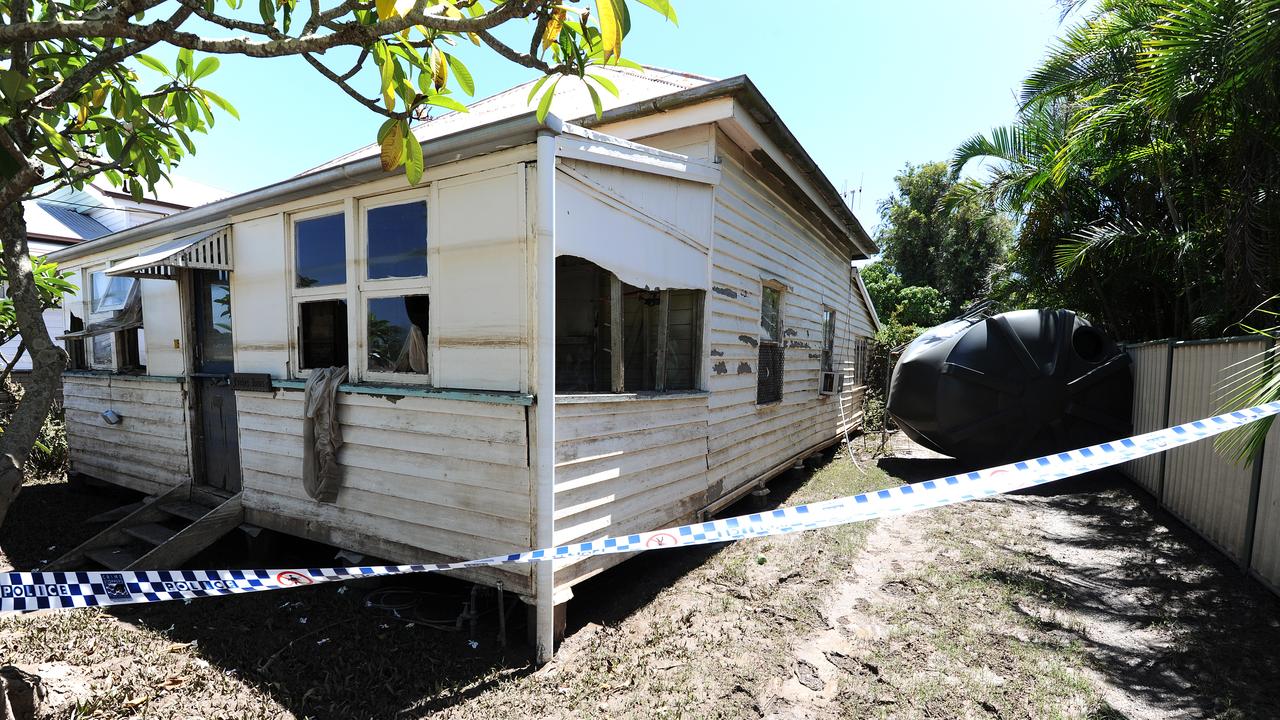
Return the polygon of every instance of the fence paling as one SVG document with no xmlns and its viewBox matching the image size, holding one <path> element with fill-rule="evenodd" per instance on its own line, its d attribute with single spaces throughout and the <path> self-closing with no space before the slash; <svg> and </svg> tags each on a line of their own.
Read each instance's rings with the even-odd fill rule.
<svg viewBox="0 0 1280 720">
<path fill-rule="evenodd" d="M 1165 508 L 1275 592 L 1280 593 L 1280 476 L 1280 424 L 1272 432 L 1251 465 L 1244 467 L 1218 454 L 1211 444 L 1182 448 L 1160 455 L 1158 460 L 1146 459 L 1126 464 L 1124 470 Z M 1134 372 L 1134 428 L 1136 433 L 1181 422 L 1205 412 L 1219 412 L 1220 386 L 1242 372 L 1240 364 L 1268 352 L 1274 345 L 1263 339 L 1234 337 L 1210 341 L 1157 341 L 1129 346 Z"/>
</svg>

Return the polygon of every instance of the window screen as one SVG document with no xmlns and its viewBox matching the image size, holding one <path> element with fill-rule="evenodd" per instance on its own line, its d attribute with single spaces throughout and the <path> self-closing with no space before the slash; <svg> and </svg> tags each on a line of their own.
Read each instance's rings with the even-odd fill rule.
<svg viewBox="0 0 1280 720">
<path fill-rule="evenodd" d="M 423 374 L 428 373 L 427 335 L 429 327 L 429 298 L 425 295 L 400 296 L 372 298 L 368 299 L 368 370 L 374 372 L 408 373 Z"/>
<path fill-rule="evenodd" d="M 296 270 L 295 287 L 304 288 L 344 284 L 346 280 L 345 220 L 342 214 L 326 216 L 298 221 L 295 225 L 295 236 Z"/>
<path fill-rule="evenodd" d="M 761 331 L 759 347 L 757 374 L 757 405 L 780 401 L 782 396 L 784 349 L 781 345 L 782 331 L 781 292 L 772 286 L 762 286 Z"/>
<path fill-rule="evenodd" d="M 427 211 L 426 202 L 418 202 L 372 208 L 367 211 L 367 259 L 368 279 L 422 277 L 427 275 Z"/>
<path fill-rule="evenodd" d="M 343 366 L 348 364 L 347 302 L 337 299 L 300 303 L 299 308 L 300 361 L 303 369 Z"/>
</svg>

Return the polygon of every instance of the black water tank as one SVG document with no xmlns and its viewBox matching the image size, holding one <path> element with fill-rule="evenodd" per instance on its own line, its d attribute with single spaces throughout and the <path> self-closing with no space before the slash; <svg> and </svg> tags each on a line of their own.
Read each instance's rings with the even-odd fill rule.
<svg viewBox="0 0 1280 720">
<path fill-rule="evenodd" d="M 926 447 L 971 463 L 1000 464 L 1130 436 L 1133 383 L 1128 355 L 1108 336 L 1068 310 L 1021 310 L 991 317 L 955 320 L 928 330 L 906 348 L 893 371 L 887 409 L 905 434 Z"/>
</svg>

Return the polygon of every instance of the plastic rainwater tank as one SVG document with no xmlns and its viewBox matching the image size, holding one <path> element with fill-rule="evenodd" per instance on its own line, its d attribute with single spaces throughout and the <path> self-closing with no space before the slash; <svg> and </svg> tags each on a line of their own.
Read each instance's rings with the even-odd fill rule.
<svg viewBox="0 0 1280 720">
<path fill-rule="evenodd" d="M 1133 385 L 1129 357 L 1111 338 L 1069 310 L 1021 310 L 994 316 L 955 320 L 927 330 L 904 350 L 892 375 L 887 410 L 907 436 L 926 447 L 967 462 L 989 465 L 1016 461 L 1130 436 Z"/>
</svg>

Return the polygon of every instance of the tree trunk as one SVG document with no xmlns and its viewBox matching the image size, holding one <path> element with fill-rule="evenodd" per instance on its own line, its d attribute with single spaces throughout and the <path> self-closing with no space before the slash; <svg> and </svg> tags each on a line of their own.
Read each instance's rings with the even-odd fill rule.
<svg viewBox="0 0 1280 720">
<path fill-rule="evenodd" d="M 0 256 L 8 281 L 8 290 L 14 304 L 16 320 L 23 343 L 31 355 L 32 369 L 25 393 L 15 409 L 9 425 L 0 436 L 0 526 L 21 488 L 24 477 L 24 465 L 50 411 L 61 372 L 66 367 L 67 353 L 52 341 L 44 322 L 39 292 L 32 273 L 26 234 L 26 226 L 21 202 L 15 202 L 0 210 Z"/>
</svg>

